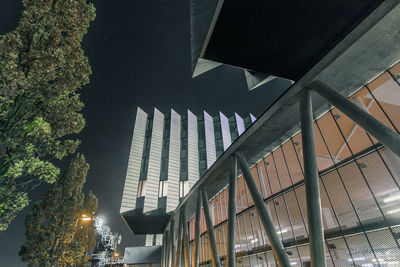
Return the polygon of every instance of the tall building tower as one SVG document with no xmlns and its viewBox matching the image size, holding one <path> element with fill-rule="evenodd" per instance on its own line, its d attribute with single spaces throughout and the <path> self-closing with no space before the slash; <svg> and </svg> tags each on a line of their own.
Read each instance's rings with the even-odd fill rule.
<svg viewBox="0 0 400 267">
<path fill-rule="evenodd" d="M 183 198 L 200 177 L 232 143 L 238 137 L 255 121 L 255 117 L 251 114 L 246 118 L 242 118 L 236 113 L 229 118 L 220 112 L 217 116 L 213 117 L 204 111 L 201 115 L 197 116 L 188 110 L 186 115 L 180 115 L 172 109 L 169 114 L 165 115 L 155 108 L 153 114 L 150 116 L 138 107 L 135 124 L 120 212 L 134 233 L 139 234 L 149 233 L 149 228 L 154 234 L 146 235 L 146 246 L 160 244 L 162 235 L 157 235 L 158 231 L 154 224 L 159 225 L 160 230 L 169 217 L 168 213 L 174 211 L 179 204 L 179 200 Z"/>
</svg>

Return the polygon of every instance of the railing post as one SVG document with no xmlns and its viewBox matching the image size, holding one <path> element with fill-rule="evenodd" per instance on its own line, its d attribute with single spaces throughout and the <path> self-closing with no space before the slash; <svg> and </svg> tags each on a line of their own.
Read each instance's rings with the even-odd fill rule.
<svg viewBox="0 0 400 267">
<path fill-rule="evenodd" d="M 345 97 L 328 86 L 322 82 L 317 81 L 312 83 L 307 87 L 313 90 L 323 97 L 331 103 L 352 120 L 360 126 L 367 131 L 373 136 L 381 143 L 389 149 L 398 156 L 400 157 L 400 135 L 396 133 L 375 118 L 367 112 L 349 100 Z"/>
<path fill-rule="evenodd" d="M 214 231 L 213 223 L 211 219 L 209 207 L 207 194 L 204 187 L 201 188 L 202 201 L 205 218 L 207 228 L 207 232 L 208 236 L 210 249 L 211 253 L 212 262 L 214 267 L 221 267 L 217 250 L 216 239 Z"/>
<path fill-rule="evenodd" d="M 277 260 L 278 265 L 281 267 L 290 267 L 290 261 L 281 241 L 280 240 L 270 215 L 260 194 L 257 188 L 249 168 L 246 160 L 244 156 L 241 152 L 238 151 L 234 154 L 237 158 L 247 185 L 253 199 L 266 233 L 270 241 L 273 252 Z"/>
<path fill-rule="evenodd" d="M 188 234 L 188 230 L 186 218 L 186 207 L 184 204 L 183 207 L 181 209 L 182 214 L 183 230 L 183 247 L 184 257 L 185 267 L 189 267 L 190 264 L 189 259 L 189 245 Z"/>
<path fill-rule="evenodd" d="M 181 259 L 182 240 L 182 223 L 183 225 L 182 218 L 182 210 L 179 210 L 179 216 L 178 231 L 177 236 L 178 238 L 177 243 L 176 260 L 176 267 L 180 267 Z"/>
<path fill-rule="evenodd" d="M 228 222 L 227 249 L 226 256 L 227 254 L 226 265 L 228 267 L 235 267 L 235 241 L 236 219 L 236 188 L 237 166 L 237 158 L 233 155 L 230 160 L 230 165 L 229 188 L 228 212 Z"/>
<path fill-rule="evenodd" d="M 199 265 L 199 251 L 200 231 L 201 211 L 201 194 L 200 190 L 197 190 L 196 208 L 195 227 L 193 246 L 193 248 L 192 267 L 198 267 Z"/>
<path fill-rule="evenodd" d="M 302 135 L 303 153 L 305 183 L 308 220 L 310 245 L 311 265 L 313 267 L 322 267 L 326 266 L 324 242 L 324 234 L 322 220 L 321 204 L 319 186 L 318 173 L 316 157 L 314 136 L 312 108 L 311 93 L 309 89 L 304 89 L 300 98 L 300 114 Z"/>
<path fill-rule="evenodd" d="M 175 254 L 174 237 L 174 233 L 175 223 L 173 219 L 170 224 L 170 241 L 171 253 L 170 257 L 171 267 L 175 267 L 175 260 L 174 258 Z"/>
</svg>

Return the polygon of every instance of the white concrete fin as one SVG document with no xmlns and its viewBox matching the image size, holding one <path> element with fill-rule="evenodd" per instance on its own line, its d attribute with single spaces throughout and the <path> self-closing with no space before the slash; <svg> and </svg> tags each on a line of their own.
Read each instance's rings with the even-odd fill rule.
<svg viewBox="0 0 400 267">
<path fill-rule="evenodd" d="M 144 146 L 145 135 L 147 124 L 148 114 L 138 107 L 137 110 L 132 139 L 130 152 L 127 169 L 126 176 L 123 193 L 121 204 L 120 213 L 126 212 L 135 209 L 137 196 L 138 185 L 139 181 L 142 157 Z"/>
<path fill-rule="evenodd" d="M 168 166 L 168 189 L 166 209 L 167 212 L 173 211 L 179 203 L 179 190 L 180 172 L 181 134 L 181 116 L 175 111 L 171 108 L 170 129 L 169 145 Z"/>
<path fill-rule="evenodd" d="M 144 213 L 152 210 L 157 209 L 158 201 L 158 193 L 160 177 L 161 165 L 162 144 L 163 140 L 164 122 L 164 114 L 155 108 L 154 110 L 153 121 L 150 146 L 148 166 L 147 173 L 146 188 L 144 206 Z"/>
<path fill-rule="evenodd" d="M 204 112 L 204 119 L 205 139 L 206 148 L 207 164 L 207 169 L 210 168 L 215 161 L 216 159 L 216 148 L 215 141 L 214 128 L 213 119 L 205 110 Z"/>
<path fill-rule="evenodd" d="M 222 137 L 223 141 L 224 151 L 230 146 L 232 142 L 231 138 L 231 134 L 229 124 L 229 119 L 221 112 L 219 112 L 220 121 L 221 127 Z"/>
<path fill-rule="evenodd" d="M 251 121 L 253 124 L 256 120 L 256 118 L 251 112 L 250 114 Z"/>
<path fill-rule="evenodd" d="M 235 111 L 235 118 L 237 126 L 238 133 L 239 137 L 245 130 L 245 126 L 244 121 Z"/>
<path fill-rule="evenodd" d="M 199 171 L 198 148 L 198 131 L 197 118 L 189 109 L 187 118 L 188 126 L 187 132 L 188 140 L 188 179 L 190 188 L 194 185 L 199 178 Z"/>
</svg>

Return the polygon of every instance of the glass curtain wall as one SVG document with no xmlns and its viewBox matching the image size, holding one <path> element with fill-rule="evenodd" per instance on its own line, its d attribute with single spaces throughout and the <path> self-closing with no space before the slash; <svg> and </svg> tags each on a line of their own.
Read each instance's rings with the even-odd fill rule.
<svg viewBox="0 0 400 267">
<path fill-rule="evenodd" d="M 326 243 L 327 266 L 352 266 L 356 267 L 393 266 L 400 266 L 400 159 L 336 108 L 333 108 L 315 121 L 314 126 L 317 160 L 319 172 L 323 221 Z M 303 152 L 300 131 L 252 167 L 251 171 L 260 192 L 263 196 L 277 231 L 287 251 L 292 266 L 310 266 L 309 244 L 303 168 Z M 237 266 L 277 266 L 268 240 L 243 177 L 237 178 L 237 221 L 235 245 Z M 400 128 L 400 62 L 352 95 L 349 99 L 399 134 Z M 228 188 L 226 188 L 209 201 L 213 220 L 219 256 L 223 264 L 226 254 Z M 200 265 L 205 266 L 212 265 L 204 217 L 202 213 L 200 232 Z M 189 222 L 191 250 L 193 246 L 195 216 Z"/>
</svg>

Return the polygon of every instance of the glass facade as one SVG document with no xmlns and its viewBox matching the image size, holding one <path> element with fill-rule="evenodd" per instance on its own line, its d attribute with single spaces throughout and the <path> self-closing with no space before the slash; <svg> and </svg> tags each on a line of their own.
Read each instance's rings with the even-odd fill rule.
<svg viewBox="0 0 400 267">
<path fill-rule="evenodd" d="M 314 130 L 320 189 L 327 266 L 346 267 L 400 266 L 400 159 L 335 107 L 314 121 Z M 259 191 L 263 197 L 279 236 L 284 245 L 292 266 L 310 266 L 309 239 L 305 194 L 302 141 L 300 131 L 282 144 L 250 168 Z M 235 242 L 236 266 L 277 266 L 268 238 L 265 233 L 253 201 L 243 177 L 239 176 L 236 181 L 237 187 L 236 198 L 237 218 Z M 396 132 L 400 134 L 400 62 L 353 94 L 349 99 Z M 228 187 L 212 198 L 209 202 L 219 256 L 223 265 L 226 254 L 228 200 Z M 212 266 L 205 221 L 202 213 L 200 231 L 200 266 Z M 195 224 L 195 216 L 189 220 L 190 255 L 192 255 Z"/>
</svg>

